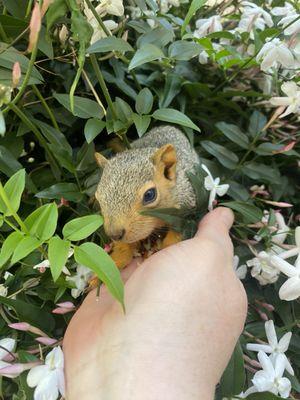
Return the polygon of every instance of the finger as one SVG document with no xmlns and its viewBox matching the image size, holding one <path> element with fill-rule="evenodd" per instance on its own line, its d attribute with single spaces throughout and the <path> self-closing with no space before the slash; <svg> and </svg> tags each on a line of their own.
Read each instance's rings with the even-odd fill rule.
<svg viewBox="0 0 300 400">
<path fill-rule="evenodd" d="M 234 216 L 233 212 L 229 209 L 224 207 L 219 207 L 212 211 L 207 214 L 201 221 L 199 225 L 198 230 L 195 236 L 198 239 L 208 239 L 219 242 L 222 245 L 228 245 L 232 242 L 229 237 L 229 231 L 232 225 L 234 220 Z"/>
</svg>

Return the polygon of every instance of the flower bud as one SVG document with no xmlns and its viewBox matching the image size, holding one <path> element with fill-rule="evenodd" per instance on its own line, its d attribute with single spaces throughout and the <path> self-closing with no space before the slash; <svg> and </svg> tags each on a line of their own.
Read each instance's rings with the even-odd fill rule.
<svg viewBox="0 0 300 400">
<path fill-rule="evenodd" d="M 11 96 L 12 88 L 2 84 L 0 84 L 0 107 L 4 104 L 8 104 L 11 100 Z"/>
<path fill-rule="evenodd" d="M 11 365 L 5 367 L 0 369 L 0 376 L 4 376 L 10 378 L 15 378 L 19 376 L 20 374 L 26 370 L 30 369 L 33 367 L 41 364 L 41 362 L 37 361 L 38 362 L 26 363 L 27 364 L 18 363 Z"/>
<path fill-rule="evenodd" d="M 57 306 L 64 308 L 73 309 L 75 308 L 75 306 L 72 302 L 68 301 L 67 302 L 57 303 Z"/>
<path fill-rule="evenodd" d="M 10 328 L 22 331 L 28 331 L 30 327 L 30 324 L 29 324 L 25 322 L 19 322 L 17 323 L 12 323 L 7 325 L 10 327 Z"/>
<path fill-rule="evenodd" d="M 20 81 L 21 77 L 21 69 L 20 64 L 19 62 L 15 62 L 13 66 L 12 75 L 12 87 L 15 88 L 17 87 Z"/>
<path fill-rule="evenodd" d="M 41 336 L 43 337 L 37 337 L 35 340 L 40 343 L 44 345 L 51 346 L 56 343 L 57 343 L 57 340 L 52 338 Z"/>
<path fill-rule="evenodd" d="M 27 50 L 29 53 L 32 52 L 38 40 L 39 34 L 41 27 L 41 21 L 42 17 L 40 7 L 38 3 L 35 3 L 35 5 L 33 9 L 30 22 L 30 26 L 29 43 Z"/>
</svg>

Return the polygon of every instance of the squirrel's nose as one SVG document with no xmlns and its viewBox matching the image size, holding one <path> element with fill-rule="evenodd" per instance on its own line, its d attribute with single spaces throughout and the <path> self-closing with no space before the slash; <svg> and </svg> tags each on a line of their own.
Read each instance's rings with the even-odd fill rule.
<svg viewBox="0 0 300 400">
<path fill-rule="evenodd" d="M 124 238 L 125 233 L 125 229 L 123 229 L 121 230 L 116 232 L 112 235 L 110 235 L 111 239 L 115 241 L 119 241 L 122 240 L 123 236 Z"/>
</svg>

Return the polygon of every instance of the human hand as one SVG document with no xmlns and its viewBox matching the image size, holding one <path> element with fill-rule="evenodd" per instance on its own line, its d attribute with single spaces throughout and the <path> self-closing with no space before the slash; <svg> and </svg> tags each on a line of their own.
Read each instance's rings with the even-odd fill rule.
<svg viewBox="0 0 300 400">
<path fill-rule="evenodd" d="M 138 266 L 136 261 L 124 270 L 126 315 L 120 306 L 110 295 L 105 287 L 101 287 L 99 303 L 94 292 L 90 293 L 72 319 L 67 330 L 64 341 L 64 349 L 66 364 L 67 400 L 162 400 L 208 400 L 213 398 L 214 390 L 229 360 L 237 340 L 243 328 L 247 307 L 246 293 L 233 270 L 233 247 L 228 233 L 233 221 L 232 211 L 219 207 L 204 217 L 195 238 L 187 240 L 158 252 Z"/>
</svg>

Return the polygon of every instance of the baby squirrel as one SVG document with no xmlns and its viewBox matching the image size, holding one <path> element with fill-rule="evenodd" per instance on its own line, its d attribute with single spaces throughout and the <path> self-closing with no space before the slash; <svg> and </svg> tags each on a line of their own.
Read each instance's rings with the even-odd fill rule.
<svg viewBox="0 0 300 400">
<path fill-rule="evenodd" d="M 106 233 L 113 241 L 111 256 L 119 268 L 126 266 L 132 259 L 139 247 L 140 243 L 158 229 L 166 229 L 166 223 L 160 219 L 139 213 L 144 210 L 162 208 L 194 208 L 196 204 L 196 195 L 185 172 L 193 172 L 195 165 L 200 162 L 197 154 L 182 131 L 172 126 L 161 126 L 151 130 L 140 139 L 133 142 L 130 149 L 120 153 L 108 160 L 101 153 L 95 153 L 96 162 L 103 170 L 95 195 L 99 203 L 104 220 L 104 228 Z M 180 241 L 182 236 L 173 230 L 169 229 L 161 244 L 163 248 Z"/>
</svg>

